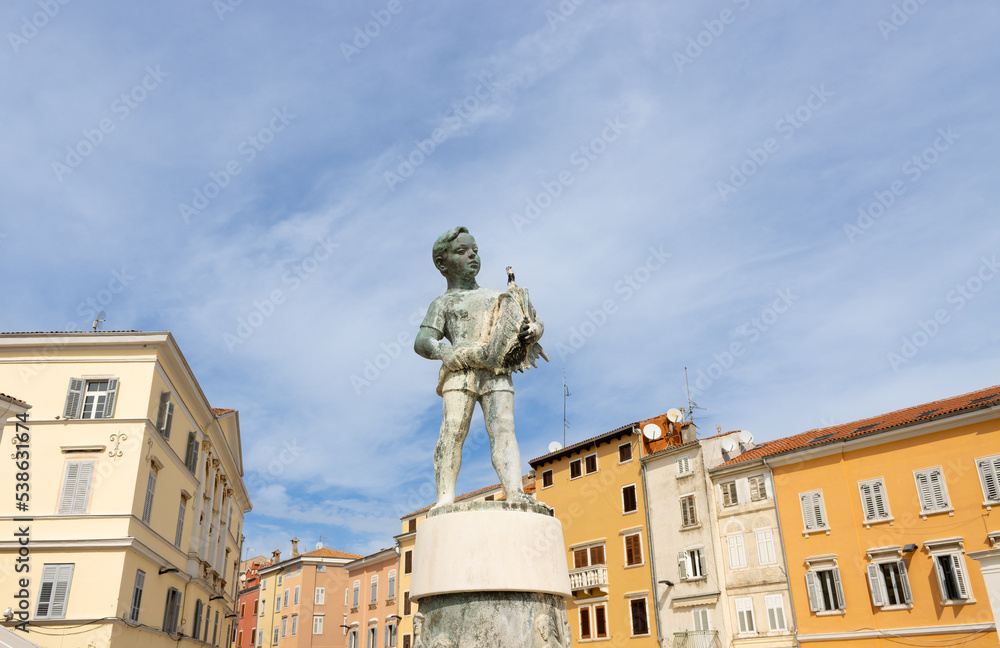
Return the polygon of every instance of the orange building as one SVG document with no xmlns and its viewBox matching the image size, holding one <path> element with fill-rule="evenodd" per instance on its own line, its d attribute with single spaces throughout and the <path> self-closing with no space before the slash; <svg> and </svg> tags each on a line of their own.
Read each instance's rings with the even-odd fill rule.
<svg viewBox="0 0 1000 648">
<path fill-rule="evenodd" d="M 799 644 L 860 648 L 907 645 L 924 646 L 997 646 L 997 634 L 988 589 L 978 562 L 967 555 L 987 552 L 1000 531 L 1000 520 L 992 515 L 992 507 L 1000 504 L 1000 386 L 761 444 L 725 465 L 760 459 L 772 471 Z"/>
<path fill-rule="evenodd" d="M 342 629 L 347 635 L 347 648 L 395 648 L 397 641 L 397 626 L 400 618 L 397 614 L 398 570 L 399 556 L 396 548 L 388 548 L 348 563 L 345 567 L 347 574 L 347 584 Z"/>
</svg>

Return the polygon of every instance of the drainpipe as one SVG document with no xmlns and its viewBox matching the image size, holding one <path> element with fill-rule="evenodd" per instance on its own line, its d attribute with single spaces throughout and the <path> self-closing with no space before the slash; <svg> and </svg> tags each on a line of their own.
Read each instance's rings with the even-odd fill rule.
<svg viewBox="0 0 1000 648">
<path fill-rule="evenodd" d="M 651 524 L 649 509 L 649 501 L 646 474 L 646 463 L 640 459 L 642 478 L 644 504 L 646 519 L 646 523 L 647 545 L 651 568 L 653 585 L 652 592 L 653 592 L 654 616 L 656 624 L 657 636 L 657 645 L 662 647 L 663 643 L 659 606 L 658 588 L 659 584 L 657 578 L 655 560 L 655 554 L 652 543 Z"/>
<path fill-rule="evenodd" d="M 778 512 L 778 505 L 777 500 L 776 487 L 773 487 L 775 506 L 775 511 L 778 524 L 779 534 L 779 540 L 781 545 L 784 568 L 789 589 L 789 602 L 794 630 L 795 643 L 798 644 L 797 635 L 797 623 L 794 600 L 791 594 L 790 585 L 790 575 L 784 541 L 780 515 Z M 763 464 L 772 476 L 772 486 L 774 483 L 774 478 L 773 471 L 768 463 L 766 457 L 762 457 Z"/>
</svg>

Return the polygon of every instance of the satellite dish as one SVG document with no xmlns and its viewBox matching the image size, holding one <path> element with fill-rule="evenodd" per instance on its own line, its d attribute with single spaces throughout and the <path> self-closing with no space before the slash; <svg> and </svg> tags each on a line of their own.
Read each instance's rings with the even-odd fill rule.
<svg viewBox="0 0 1000 648">
<path fill-rule="evenodd" d="M 548 449 L 549 452 L 552 453 L 562 449 L 563 445 L 556 441 L 554 441 L 549 444 Z"/>
<path fill-rule="evenodd" d="M 734 451 L 736 447 L 736 442 L 731 438 L 726 438 L 722 444 L 722 448 L 725 452 L 730 453 Z"/>
<path fill-rule="evenodd" d="M 240 575 L 240 581 L 241 583 L 245 583 L 246 579 L 246 573 L 244 573 Z"/>
<path fill-rule="evenodd" d="M 658 439 L 662 436 L 662 430 L 659 425 L 653 423 L 649 423 L 643 427 L 642 432 L 643 436 L 647 439 L 652 441 Z"/>
<path fill-rule="evenodd" d="M 318 550 L 323 548 L 323 546 L 322 542 L 317 542 L 315 546 L 316 549 Z"/>
<path fill-rule="evenodd" d="M 753 443 L 753 435 L 748 431 L 744 430 L 740 430 L 738 434 L 739 441 L 741 444 L 748 445 Z"/>
<path fill-rule="evenodd" d="M 683 413 L 679 409 L 675 408 L 671 408 L 666 415 L 668 420 L 673 423 L 680 423 L 683 421 L 684 417 Z"/>
</svg>

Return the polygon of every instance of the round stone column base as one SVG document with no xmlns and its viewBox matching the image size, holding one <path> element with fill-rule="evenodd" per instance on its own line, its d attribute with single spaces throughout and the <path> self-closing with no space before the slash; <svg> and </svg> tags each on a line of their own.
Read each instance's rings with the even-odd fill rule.
<svg viewBox="0 0 1000 648">
<path fill-rule="evenodd" d="M 567 619 L 566 606 L 562 597 L 549 594 L 518 592 L 466 592 L 426 596 L 419 601 L 419 610 L 414 619 L 415 642 L 413 648 L 571 648 L 570 629 Z"/>
</svg>

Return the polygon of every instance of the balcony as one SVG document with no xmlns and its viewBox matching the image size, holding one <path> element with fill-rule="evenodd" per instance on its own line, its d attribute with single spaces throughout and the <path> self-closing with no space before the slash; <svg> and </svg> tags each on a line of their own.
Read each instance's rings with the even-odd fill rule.
<svg viewBox="0 0 1000 648">
<path fill-rule="evenodd" d="M 608 586 L 607 567 L 603 565 L 592 566 L 574 569 L 569 572 L 571 589 L 574 594 L 578 592 L 597 588 L 606 594 L 608 591 Z"/>
<path fill-rule="evenodd" d="M 675 632 L 672 648 L 722 648 L 721 644 L 718 638 L 718 632 L 713 630 L 706 631 L 697 631 Z"/>
</svg>

